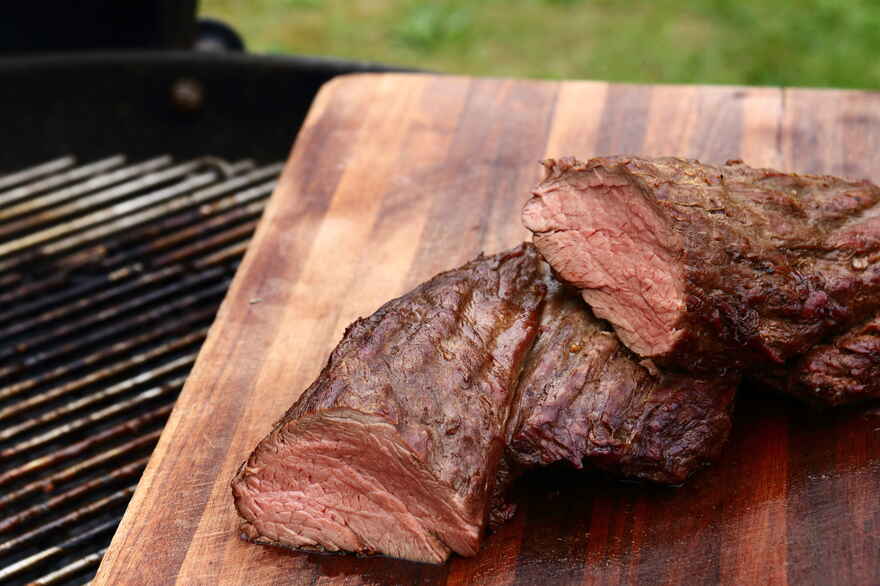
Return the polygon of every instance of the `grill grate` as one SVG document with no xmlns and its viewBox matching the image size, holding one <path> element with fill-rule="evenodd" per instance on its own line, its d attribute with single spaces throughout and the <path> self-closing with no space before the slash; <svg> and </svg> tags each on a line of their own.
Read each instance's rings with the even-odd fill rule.
<svg viewBox="0 0 880 586">
<path fill-rule="evenodd" d="M 252 161 L 227 162 L 210 156 L 178 163 L 168 154 L 133 163 L 118 155 L 80 165 L 69 156 L 0 177 L 0 584 L 82 584 L 91 580 L 128 502 L 280 173 L 281 165 L 256 166 Z"/>
</svg>

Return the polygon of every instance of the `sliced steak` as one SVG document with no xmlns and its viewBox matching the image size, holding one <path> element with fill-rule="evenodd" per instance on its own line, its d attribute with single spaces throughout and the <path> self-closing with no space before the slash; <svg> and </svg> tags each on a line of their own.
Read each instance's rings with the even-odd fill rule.
<svg viewBox="0 0 880 586">
<path fill-rule="evenodd" d="M 545 288 L 540 279 L 538 254 L 532 246 L 522 245 L 510 251 L 474 261 L 458 269 L 441 274 L 350 326 L 320 375 L 243 464 L 231 485 L 245 536 L 253 541 L 300 549 L 378 554 L 424 562 L 442 563 L 453 551 L 463 555 L 475 555 L 489 515 L 488 509 L 504 448 L 504 434 L 518 374 L 536 333 Z"/>
<path fill-rule="evenodd" d="M 833 406 L 864 402 L 880 398 L 880 315 L 875 315 L 871 319 L 823 344 L 817 345 L 801 357 L 796 358 L 792 364 L 766 372 L 756 374 L 754 378 L 776 389 L 821 406 Z"/>
<path fill-rule="evenodd" d="M 663 483 L 679 484 L 698 468 L 716 458 L 724 445 L 731 426 L 731 414 L 737 381 L 735 376 L 701 378 L 685 374 L 664 374 L 650 364 L 641 365 L 638 358 L 622 344 L 607 323 L 595 318 L 576 291 L 560 283 L 547 272 L 548 291 L 541 319 L 540 331 L 521 375 L 517 404 L 509 425 L 509 448 L 515 459 L 524 466 L 539 466 L 565 461 L 580 469 L 584 460 L 620 475 Z"/>
<path fill-rule="evenodd" d="M 833 177 L 788 174 L 732 162 L 718 166 L 675 158 L 606 157 L 582 162 L 569 158 L 545 161 L 546 176 L 525 206 L 522 217 L 540 251 L 562 278 L 578 288 L 597 316 L 610 320 L 622 341 L 641 356 L 691 371 L 718 371 L 730 368 L 762 368 L 783 363 L 831 335 L 869 316 L 880 304 L 880 263 L 873 262 L 880 251 L 880 188 L 866 181 L 855 182 Z"/>
</svg>

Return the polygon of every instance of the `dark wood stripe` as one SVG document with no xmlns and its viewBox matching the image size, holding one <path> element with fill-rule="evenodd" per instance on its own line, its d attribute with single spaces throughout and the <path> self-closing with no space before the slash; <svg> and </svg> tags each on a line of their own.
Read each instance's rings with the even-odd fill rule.
<svg viewBox="0 0 880 586">
<path fill-rule="evenodd" d="M 722 578 L 733 583 L 752 583 L 759 581 L 774 584 L 785 583 L 787 519 L 785 505 L 788 494 L 788 468 L 787 455 L 791 447 L 789 440 L 789 401 L 754 393 L 747 390 L 740 392 L 734 429 L 725 457 L 728 464 L 719 476 L 723 481 L 715 488 L 723 498 L 717 516 L 720 520 L 719 552 Z M 714 474 L 711 469 L 705 473 Z"/>
<path fill-rule="evenodd" d="M 877 455 L 880 451 L 880 419 L 856 408 L 819 413 L 791 405 L 791 447 L 787 455 L 788 479 L 787 516 L 787 577 L 790 584 L 880 584 L 880 512 L 877 490 L 880 485 L 880 467 Z M 880 103 L 880 95 L 860 92 L 832 92 L 812 90 L 787 90 L 786 108 L 793 128 L 785 143 L 790 159 L 811 171 L 836 173 L 857 177 L 880 178 L 880 155 L 876 151 L 880 136 L 880 127 L 872 123 Z"/>
<path fill-rule="evenodd" d="M 639 154 L 644 141 L 649 116 L 652 91 L 651 86 L 621 85 L 611 85 L 608 90 L 599 128 L 599 136 L 594 148 L 596 156 L 627 154 Z"/>
<path fill-rule="evenodd" d="M 489 253 L 493 253 L 521 242 L 525 236 L 519 220 L 520 210 L 530 190 L 537 182 L 540 172 L 538 161 L 542 158 L 551 129 L 552 117 L 557 98 L 558 88 L 557 84 L 540 84 L 525 82 L 512 82 L 499 105 L 508 115 L 499 121 L 498 132 L 501 139 L 495 143 L 493 152 L 489 152 L 491 169 L 483 189 L 485 195 L 482 212 L 474 210 L 490 220 L 481 223 L 480 229 L 479 248 Z M 514 521 L 486 541 L 486 556 L 471 560 L 456 560 L 453 564 L 448 584 L 465 584 L 482 583 L 505 584 L 512 580 L 518 567 L 518 552 L 524 520 L 524 506 Z"/>
<path fill-rule="evenodd" d="M 449 78 L 432 79 L 420 105 L 419 123 L 414 124 L 415 133 L 423 133 L 426 124 L 442 142 L 442 148 L 431 147 L 427 153 L 420 149 L 414 151 L 408 148 L 401 152 L 400 165 L 407 170 L 400 174 L 408 179 L 391 190 L 385 197 L 389 199 L 388 208 L 381 215 L 376 227 L 376 233 L 380 234 L 389 226 L 396 222 L 406 223 L 414 221 L 410 204 L 413 200 L 428 201 L 428 206 L 419 205 L 425 218 L 420 238 L 412 244 L 415 248 L 410 264 L 401 280 L 400 293 L 408 291 L 437 272 L 456 266 L 452 257 L 448 259 L 449 264 L 433 272 L 423 266 L 430 258 L 434 258 L 444 238 L 451 237 L 444 231 L 455 227 L 447 225 L 449 220 L 451 198 L 464 195 L 459 178 L 448 173 L 450 153 L 460 148 L 462 128 L 461 119 L 468 115 L 468 106 L 471 102 L 474 90 L 472 81 L 460 78 L 453 82 Z M 449 116 L 436 117 L 437 112 L 449 112 Z M 412 156 L 417 151 L 421 156 Z"/>
<path fill-rule="evenodd" d="M 505 81 L 473 80 L 471 84 L 466 106 L 460 117 L 454 140 L 444 161 L 439 181 L 434 184 L 438 194 L 430 211 L 424 235 L 407 281 L 415 285 L 438 272 L 462 264 L 482 251 L 492 200 L 499 197 L 525 200 L 523 195 L 512 193 L 523 189 L 523 180 L 516 170 L 533 165 L 545 143 L 548 129 L 543 116 L 535 117 L 534 112 L 551 108 L 555 88 L 538 89 L 531 83 L 531 94 L 522 99 L 517 95 L 523 88 L 515 82 Z M 502 194 L 495 185 L 499 181 L 506 185 Z M 521 143 L 534 145 L 527 152 Z M 514 173 L 509 183 L 502 176 Z M 518 216 L 505 221 L 519 223 Z M 522 100 L 528 100 L 532 106 L 525 105 Z"/>
<path fill-rule="evenodd" d="M 732 88 L 722 88 L 714 87 L 698 92 L 695 106 L 697 123 L 691 137 L 689 152 L 693 153 L 693 157 L 705 162 L 722 163 L 728 160 L 742 157 L 741 147 L 743 135 L 743 101 L 748 90 Z"/>
<path fill-rule="evenodd" d="M 832 498 L 838 501 L 831 509 L 843 509 L 844 513 L 842 517 L 832 510 L 833 526 L 829 530 L 839 532 L 844 552 L 840 560 L 849 564 L 840 566 L 839 582 L 880 584 L 880 508 L 876 491 L 880 484 L 880 421 L 880 410 L 866 411 L 860 408 L 839 411 L 833 415 L 834 430 L 827 437 L 834 437 L 834 476 L 829 479 Z M 867 178 L 880 183 L 880 94 L 873 92 L 839 92 L 838 100 L 842 107 L 836 125 L 840 126 L 843 137 L 841 155 L 843 161 L 839 173 L 856 178 Z M 846 499 L 840 500 L 840 495 L 849 495 Z"/>
<path fill-rule="evenodd" d="M 442 160 L 432 181 L 436 194 L 428 215 L 428 221 L 414 261 L 406 279 L 407 283 L 414 285 L 443 270 L 460 265 L 478 252 L 480 223 L 476 215 L 468 222 L 461 222 L 461 210 L 480 210 L 484 195 L 480 191 L 485 174 L 485 150 L 491 147 L 492 141 L 497 139 L 494 133 L 496 122 L 488 111 L 497 106 L 498 98 L 492 95 L 487 103 L 477 80 L 469 81 L 465 107 L 456 123 L 455 135 L 446 157 Z M 447 170 L 455 168 L 457 172 L 450 174 Z M 497 87 L 496 91 L 500 94 L 504 87 Z"/>
<path fill-rule="evenodd" d="M 841 130 L 836 123 L 838 119 L 838 102 L 825 92 L 813 90 L 785 90 L 785 109 L 784 115 L 786 122 L 782 140 L 785 163 L 792 165 L 790 170 L 805 173 L 832 173 L 838 160 L 841 147 Z"/>
<path fill-rule="evenodd" d="M 841 112 L 835 123 L 841 130 L 842 135 L 840 159 L 840 163 L 834 171 L 848 177 L 857 178 L 868 178 L 876 183 L 880 183 L 880 94 L 873 92 L 840 92 L 839 102 L 841 106 Z"/>
<path fill-rule="evenodd" d="M 725 549 L 723 528 L 717 523 L 718 516 L 723 514 L 723 505 L 718 507 L 718 495 L 725 493 L 728 486 L 723 480 L 725 476 L 713 467 L 703 472 L 697 482 L 696 491 L 691 493 L 695 498 L 681 501 L 680 508 L 691 512 L 684 523 L 687 533 L 677 542 L 679 553 L 689 559 L 688 565 L 668 565 L 669 579 L 681 583 L 717 583 L 727 569 L 722 566 Z M 694 120 L 687 147 L 688 155 L 707 162 L 722 163 L 727 160 L 742 157 L 743 100 L 747 89 L 713 87 L 702 89 L 694 94 L 693 116 Z M 676 516 L 678 507 L 668 509 Z M 663 544 L 654 542 L 655 549 Z"/>
<path fill-rule="evenodd" d="M 784 118 L 785 100 L 783 89 L 775 88 L 751 88 L 736 90 L 736 96 L 742 96 L 742 125 L 740 145 L 740 155 L 745 162 L 753 166 L 781 169 L 790 168 L 784 161 L 783 142 L 786 127 Z"/>
<path fill-rule="evenodd" d="M 879 444 L 876 421 L 872 421 L 857 409 L 829 413 L 798 412 L 797 424 L 792 426 L 791 444 L 797 448 L 789 451 L 789 496 L 787 500 L 788 548 L 788 581 L 792 584 L 876 584 L 880 569 L 877 555 L 879 538 L 876 487 L 880 486 L 880 477 L 876 457 Z"/>
<path fill-rule="evenodd" d="M 511 583 L 518 566 L 518 556 L 523 539 L 527 531 L 527 512 L 528 502 L 518 500 L 519 508 L 514 518 L 489 537 L 479 555 L 471 558 L 454 557 L 449 563 L 449 571 L 445 584 L 449 586 L 468 586 L 475 584 L 494 586 L 505 586 Z"/>
<path fill-rule="evenodd" d="M 583 554 L 592 538 L 592 514 L 596 487 L 593 478 L 589 475 L 572 470 L 559 469 L 545 474 L 533 474 L 524 481 L 524 496 L 528 504 L 524 511 L 527 529 L 524 533 L 517 563 L 515 584 L 582 584 L 586 562 Z"/>
<path fill-rule="evenodd" d="M 513 82 L 501 106 L 507 114 L 499 123 L 499 132 L 502 139 L 498 142 L 492 162 L 492 170 L 486 183 L 487 200 L 481 227 L 481 248 L 488 253 L 493 253 L 517 244 L 529 237 L 520 220 L 521 209 L 542 174 L 540 161 L 543 157 L 551 129 L 558 93 L 558 84 L 537 84 L 533 82 Z"/>
</svg>

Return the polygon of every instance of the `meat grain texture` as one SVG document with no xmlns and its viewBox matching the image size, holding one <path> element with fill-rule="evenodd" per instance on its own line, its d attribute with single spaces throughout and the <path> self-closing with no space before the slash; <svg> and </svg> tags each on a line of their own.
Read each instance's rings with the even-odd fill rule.
<svg viewBox="0 0 880 586">
<path fill-rule="evenodd" d="M 726 441 L 731 425 L 731 415 L 738 377 L 734 375 L 705 377 L 663 372 L 647 362 L 643 362 L 622 344 L 607 323 L 596 318 L 573 288 L 562 285 L 548 270 L 545 277 L 548 293 L 542 313 L 540 332 L 528 357 L 519 383 L 518 400 L 509 425 L 509 446 L 515 460 L 525 466 L 542 466 L 564 461 L 579 469 L 585 462 L 621 476 L 671 484 L 681 484 L 696 470 L 717 458 Z"/>
<path fill-rule="evenodd" d="M 757 381 L 782 392 L 793 395 L 818 406 L 834 406 L 858 403 L 880 399 L 880 316 L 875 316 L 865 322 L 813 348 L 783 367 L 755 373 L 753 377 Z"/>
<path fill-rule="evenodd" d="M 439 275 L 350 326 L 318 378 L 258 446 L 233 480 L 233 493 L 245 536 L 253 541 L 308 550 L 358 552 L 440 564 L 453 552 L 467 556 L 476 554 L 489 516 L 489 498 L 504 491 L 495 486 L 505 446 L 504 434 L 519 372 L 537 331 L 540 306 L 546 290 L 540 279 L 538 254 L 532 246 L 524 245 L 507 252 L 476 260 L 460 268 Z"/>
<path fill-rule="evenodd" d="M 880 188 L 869 182 L 751 168 L 736 160 L 720 166 L 671 157 L 652 159 L 619 156 L 597 158 L 584 162 L 571 158 L 545 161 L 546 175 L 523 209 L 523 222 L 533 233 L 537 248 L 563 279 L 578 288 L 597 316 L 609 320 L 621 338 L 635 353 L 671 367 L 697 372 L 768 368 L 780 366 L 874 315 L 880 302 Z"/>
</svg>

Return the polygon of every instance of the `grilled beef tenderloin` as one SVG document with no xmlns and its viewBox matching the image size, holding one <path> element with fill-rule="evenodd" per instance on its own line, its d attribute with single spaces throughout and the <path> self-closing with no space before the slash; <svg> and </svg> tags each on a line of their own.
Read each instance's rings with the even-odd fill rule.
<svg viewBox="0 0 880 586">
<path fill-rule="evenodd" d="M 729 369 L 761 369 L 781 364 L 870 315 L 880 304 L 880 264 L 874 261 L 880 250 L 880 188 L 866 181 L 850 181 L 834 177 L 790 174 L 766 169 L 755 169 L 736 161 L 714 166 L 677 158 L 602 157 L 583 162 L 570 158 L 545 161 L 546 175 L 523 210 L 523 220 L 543 256 L 563 279 L 578 288 L 597 316 L 610 320 L 622 341 L 637 354 L 663 364 L 693 372 L 722 372 Z"/>
<path fill-rule="evenodd" d="M 249 540 L 299 549 L 379 554 L 423 562 L 442 563 L 453 551 L 466 556 L 476 554 L 490 513 L 490 496 L 503 492 L 495 485 L 504 451 L 504 434 L 519 372 L 537 331 L 540 307 L 545 291 L 539 275 L 538 253 L 528 244 L 510 251 L 474 260 L 461 268 L 439 274 L 411 292 L 382 306 L 375 314 L 351 324 L 320 375 L 247 459 L 232 483 L 236 506 L 243 520 L 242 531 Z M 493 516 L 501 520 L 504 512 L 494 511 Z"/>
</svg>

